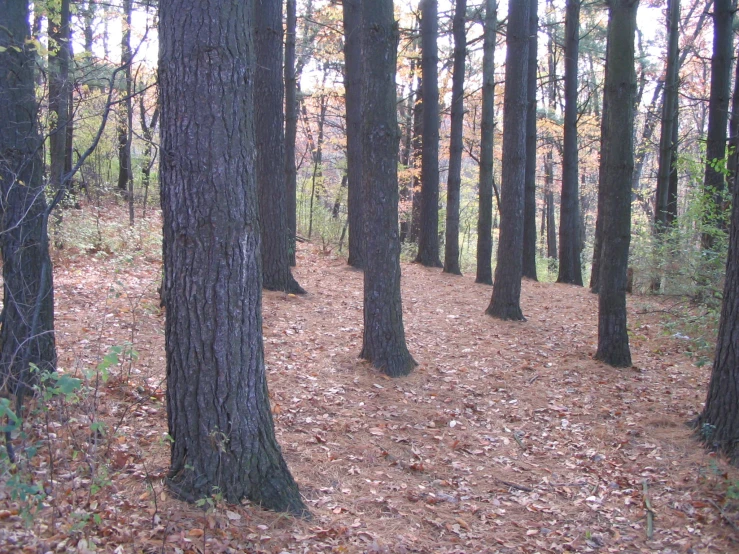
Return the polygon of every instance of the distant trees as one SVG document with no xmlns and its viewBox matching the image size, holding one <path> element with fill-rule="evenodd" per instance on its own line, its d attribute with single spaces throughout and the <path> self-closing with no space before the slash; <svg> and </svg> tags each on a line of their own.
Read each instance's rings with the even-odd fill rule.
<svg viewBox="0 0 739 554">
<path fill-rule="evenodd" d="M 254 77 L 256 95 L 259 100 L 255 105 L 256 151 L 256 178 L 260 212 L 263 285 L 265 289 L 297 293 L 305 292 L 294 278 L 290 269 L 289 249 L 293 247 L 288 226 L 286 175 L 284 171 L 285 163 L 285 139 L 284 134 L 282 69 L 283 63 L 282 0 L 260 0 L 255 7 L 255 39 L 256 61 Z"/>
<path fill-rule="evenodd" d="M 246 498 L 266 508 L 303 514 L 306 510 L 276 442 L 267 389 L 262 339 L 260 238 L 254 152 L 254 45 L 251 31 L 254 15 L 254 2 L 160 0 L 159 68 L 161 97 L 162 147 L 161 185 L 164 226 L 164 301 L 166 308 L 167 401 L 169 434 L 172 440 L 169 485 L 175 496 L 192 502 L 218 491 L 229 502 L 237 503 Z"/>
<path fill-rule="evenodd" d="M 438 212 L 439 190 L 439 124 L 438 51 L 437 41 L 438 37 L 437 0 L 421 0 L 422 75 L 422 106 L 423 120 L 421 166 L 421 206 L 418 245 L 418 254 L 415 261 L 429 267 L 442 267 L 439 250 Z"/>
<path fill-rule="evenodd" d="M 361 357 L 391 377 L 406 375 L 417 365 L 406 347 L 403 322 L 401 295 L 400 243 L 398 233 L 398 180 L 397 176 L 399 135 L 397 123 L 395 78 L 398 34 L 398 26 L 394 19 L 393 0 L 377 0 L 373 2 L 362 2 L 362 121 L 363 187 L 365 212 L 365 248 L 366 262 L 364 274 L 364 330 Z"/>
<path fill-rule="evenodd" d="M 631 224 L 631 179 L 634 166 L 633 140 L 634 100 L 636 85 L 634 66 L 634 43 L 638 0 L 609 0 L 608 41 L 606 63 L 606 79 L 604 95 L 603 134 L 601 143 L 602 171 L 599 186 L 604 201 L 599 204 L 599 218 L 602 222 L 603 230 L 599 269 L 599 314 L 597 359 L 615 367 L 626 367 L 632 365 L 627 330 L 626 301 L 627 272 Z"/>
<path fill-rule="evenodd" d="M 492 297 L 486 313 L 497 318 L 507 320 L 524 320 L 520 305 L 522 265 L 524 190 L 526 151 L 526 130 L 529 29 L 529 0 L 509 3 L 506 63 L 506 84 L 504 100 L 505 108 L 504 115 L 500 236 Z"/>
</svg>

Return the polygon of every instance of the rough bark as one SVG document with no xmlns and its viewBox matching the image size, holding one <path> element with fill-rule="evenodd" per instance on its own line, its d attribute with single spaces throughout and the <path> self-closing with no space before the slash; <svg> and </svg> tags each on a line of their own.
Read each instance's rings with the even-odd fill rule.
<svg viewBox="0 0 739 554">
<path fill-rule="evenodd" d="M 631 214 L 631 180 L 634 167 L 633 138 L 635 81 L 634 62 L 634 41 L 638 0 L 609 0 L 608 45 L 606 62 L 607 68 L 604 96 L 607 104 L 604 113 L 606 134 L 602 139 L 602 148 L 605 164 L 599 187 L 603 192 L 602 237 L 599 283 L 599 310 L 598 347 L 595 358 L 615 367 L 626 367 L 632 365 L 627 330 L 626 297 L 628 257 L 630 240 Z"/>
<path fill-rule="evenodd" d="M 171 465 L 167 482 L 174 494 L 190 502 L 218 493 L 234 504 L 246 498 L 266 508 L 298 514 L 306 513 L 297 487 L 285 463 L 275 437 L 264 366 L 261 309 L 262 278 L 254 145 L 254 70 L 253 29 L 254 2 L 160 0 L 159 70 L 162 162 L 161 167 L 164 278 L 163 291 L 166 313 L 167 399 L 169 434 L 171 438 Z"/>
<path fill-rule="evenodd" d="M 371 3 L 363 1 L 362 12 L 363 69 L 362 88 L 363 144 L 363 188 L 365 204 L 366 252 L 366 264 L 364 274 L 364 322 L 363 345 L 360 357 L 369 361 L 372 365 L 391 377 L 407 375 L 416 364 L 406 347 L 402 315 L 400 253 L 400 243 L 398 233 L 398 179 L 397 174 L 398 148 L 400 136 L 397 124 L 395 75 L 399 30 L 393 16 L 393 0 L 377 0 Z"/>
<path fill-rule="evenodd" d="M 536 260 L 536 177 L 537 155 L 536 148 L 537 144 L 537 100 L 536 96 L 537 82 L 538 11 L 538 1 L 530 1 L 529 28 L 529 48 L 527 94 L 526 169 L 524 192 L 524 218 L 522 276 L 537 281 Z"/>
<path fill-rule="evenodd" d="M 285 48 L 284 80 L 285 92 L 285 162 L 287 223 L 289 242 L 289 262 L 292 267 L 297 263 L 295 258 L 297 226 L 296 213 L 297 173 L 295 152 L 298 116 L 296 62 L 296 33 L 297 27 L 296 0 L 286 0 L 286 25 Z"/>
<path fill-rule="evenodd" d="M 454 52 L 452 94 L 450 133 L 450 149 L 447 188 L 447 204 L 444 265 L 444 272 L 453 274 L 462 275 L 459 263 L 459 224 L 461 173 L 463 145 L 464 91 L 466 44 L 465 22 L 466 14 L 466 0 L 456 0 L 455 14 L 453 22 Z"/>
<path fill-rule="evenodd" d="M 417 263 L 430 267 L 442 267 L 440 257 L 438 223 L 439 181 L 439 123 L 438 52 L 437 41 L 438 37 L 437 0 L 421 0 L 422 71 L 423 105 L 423 127 L 421 177 L 421 207 Z"/>
<path fill-rule="evenodd" d="M 579 47 L 579 24 L 581 0 L 568 0 L 566 5 L 565 28 L 565 58 L 564 93 L 565 97 L 562 180 L 559 235 L 559 270 L 557 282 L 583 286 L 580 256 L 580 216 L 579 193 L 577 124 L 578 114 L 578 69 Z"/>
<path fill-rule="evenodd" d="M 287 218 L 286 177 L 284 172 L 285 162 L 284 156 L 285 148 L 283 111 L 282 54 L 283 35 L 282 18 L 282 0 L 259 0 L 255 6 L 255 47 L 256 63 L 254 75 L 255 81 L 255 118 L 256 140 L 256 175 L 260 220 L 263 287 L 270 290 L 299 294 L 305 293 L 291 274 L 289 253 L 291 247 Z"/>
<path fill-rule="evenodd" d="M 347 154 L 348 198 L 347 204 L 348 212 L 349 238 L 348 243 L 349 248 L 348 265 L 362 270 L 365 265 L 362 181 L 361 88 L 362 65 L 361 54 L 361 20 L 362 0 L 343 0 L 344 44 L 344 77 L 346 120 Z"/>
<path fill-rule="evenodd" d="M 71 84 L 69 76 L 70 52 L 70 7 L 69 0 L 62 0 L 57 14 L 56 9 L 50 8 L 49 19 L 49 36 L 51 40 L 48 57 L 49 79 L 49 109 L 51 116 L 49 143 L 49 156 L 50 160 L 49 177 L 51 187 L 56 190 L 60 187 L 65 168 L 67 149 L 66 141 L 67 137 L 69 116 L 69 102 L 71 90 Z"/>
<path fill-rule="evenodd" d="M 495 119 L 494 108 L 495 83 L 494 76 L 494 59 L 496 36 L 497 14 L 497 0 L 485 0 L 484 38 L 483 43 L 483 70 L 481 129 L 480 153 L 479 198 L 477 238 L 476 282 L 492 285 L 492 252 L 493 248 L 492 233 L 492 205 L 494 176 L 493 169 L 493 148 Z"/>
<path fill-rule="evenodd" d="M 54 308 L 52 275 L 46 224 L 46 203 L 44 193 L 42 152 L 37 119 L 38 108 L 34 93 L 34 74 L 35 52 L 24 40 L 30 35 L 28 2 L 0 0 L 0 122 L 0 246 L 3 263 L 3 321 L 0 333 L 0 388 L 7 394 L 23 394 L 32 383 L 34 375 L 29 372 L 29 364 L 34 364 L 44 371 L 55 371 L 56 365 L 53 312 Z"/>
<path fill-rule="evenodd" d="M 524 191 L 526 151 L 526 118 L 529 34 L 529 0 L 509 3 L 504 104 L 504 116 L 500 234 L 494 285 L 491 301 L 486 311 L 491 316 L 505 320 L 524 320 L 520 305 L 522 265 Z"/>
<path fill-rule="evenodd" d="M 735 8 L 733 0 L 715 0 L 713 14 L 713 54 L 711 60 L 711 80 L 708 111 L 708 125 L 706 141 L 706 162 L 703 187 L 707 206 L 703 218 L 703 224 L 709 228 L 702 233 L 701 241 L 702 247 L 707 250 L 712 250 L 715 245 L 715 233 L 711 232 L 710 228 L 725 228 L 725 220 L 722 214 L 726 208 L 723 201 L 723 195 L 726 188 L 726 179 L 721 164 L 726 158 L 727 129 L 730 92 L 733 34 L 732 30 Z"/>
<path fill-rule="evenodd" d="M 724 453 L 735 466 L 739 463 L 739 187 L 733 187 L 733 209 L 729 235 L 729 248 L 726 268 L 723 301 L 712 372 L 705 406 L 698 420 L 698 431 L 704 443 Z"/>
</svg>

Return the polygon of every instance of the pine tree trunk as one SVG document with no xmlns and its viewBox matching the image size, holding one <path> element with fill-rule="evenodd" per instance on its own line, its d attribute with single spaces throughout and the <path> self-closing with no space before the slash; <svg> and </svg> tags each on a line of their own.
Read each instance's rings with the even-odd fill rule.
<svg viewBox="0 0 739 554">
<path fill-rule="evenodd" d="M 131 80 L 132 76 L 131 69 L 131 44 L 130 40 L 131 32 L 132 0 L 123 0 L 123 12 L 121 20 L 121 64 L 125 65 L 124 74 L 125 89 L 119 93 L 122 100 L 118 107 L 118 154 L 119 168 L 117 188 L 119 192 L 123 197 L 128 199 L 129 193 L 129 181 L 132 177 L 131 172 L 131 130 L 129 124 L 132 106 L 131 95 Z"/>
<path fill-rule="evenodd" d="M 485 10 L 483 56 L 482 110 L 481 121 L 480 162 L 479 187 L 479 207 L 478 212 L 476 282 L 492 285 L 492 252 L 493 248 L 492 235 L 492 206 L 494 177 L 493 172 L 493 149 L 495 117 L 494 108 L 495 83 L 494 76 L 494 57 L 496 37 L 497 13 L 497 0 L 485 0 Z"/>
<path fill-rule="evenodd" d="M 421 0 L 421 17 L 423 93 L 423 128 L 421 184 L 421 209 L 419 233 L 418 254 L 415 261 L 427 267 L 443 267 L 440 258 L 438 220 L 439 184 L 439 125 L 438 52 L 437 41 L 438 37 L 437 0 Z"/>
<path fill-rule="evenodd" d="M 164 301 L 166 309 L 167 400 L 169 433 L 172 439 L 169 487 L 177 496 L 190 502 L 218 493 L 234 504 L 246 498 L 268 509 L 304 514 L 306 509 L 276 442 L 267 389 L 262 340 L 261 297 L 262 276 L 255 163 L 254 122 L 254 54 L 252 33 L 255 2 L 160 0 L 159 81 L 161 96 L 161 181 L 164 228 Z"/>
<path fill-rule="evenodd" d="M 35 374 L 29 373 L 29 364 L 35 364 L 42 371 L 53 371 L 57 368 L 54 332 L 54 302 L 52 270 L 48 247 L 46 202 L 44 193 L 42 143 L 38 130 L 34 75 L 35 52 L 24 40 L 30 35 L 28 2 L 0 0 L 3 27 L 0 31 L 0 156 L 0 245 L 3 263 L 3 310 L 0 334 L 0 383 L 5 394 L 23 394 L 33 383 Z"/>
<path fill-rule="evenodd" d="M 69 115 L 69 104 L 71 85 L 69 74 L 70 54 L 70 7 L 69 0 L 62 0 L 58 14 L 51 7 L 49 17 L 49 36 L 54 46 L 50 44 L 48 60 L 49 74 L 49 110 L 52 114 L 49 142 L 50 169 L 49 173 L 52 190 L 57 190 L 62 184 L 67 152 L 67 138 Z"/>
<path fill-rule="evenodd" d="M 524 191 L 524 218 L 522 276 L 537 281 L 536 260 L 536 179 L 537 153 L 537 99 L 536 95 L 537 85 L 537 56 L 538 34 L 538 0 L 530 1 L 529 28 L 529 48 L 527 94 L 527 111 L 526 120 L 527 124 L 526 139 L 526 171 Z"/>
<path fill-rule="evenodd" d="M 453 23 L 454 51 L 452 95 L 450 133 L 450 150 L 447 189 L 447 205 L 444 268 L 444 272 L 453 274 L 462 275 L 459 263 L 459 224 L 461 172 L 463 145 L 464 91 L 466 44 L 465 28 L 466 16 L 466 0 L 456 0 L 455 14 Z"/>
<path fill-rule="evenodd" d="M 599 276 L 599 309 L 598 348 L 595 358 L 615 367 L 627 367 L 631 365 L 627 328 L 626 300 L 627 272 L 631 223 L 631 180 L 634 167 L 633 139 L 635 82 L 634 63 L 634 41 L 638 0 L 609 0 L 608 43 L 606 65 L 605 101 L 606 107 L 604 113 L 606 134 L 602 137 L 602 150 L 605 163 L 599 186 L 603 193 L 603 212 L 600 216 L 603 230 Z"/>
<path fill-rule="evenodd" d="M 343 0 L 344 42 L 344 74 L 346 121 L 347 149 L 348 199 L 349 251 L 348 264 L 358 269 L 365 268 L 365 251 L 362 181 L 362 146 L 361 81 L 362 70 L 361 49 L 361 20 L 362 0 Z"/>
<path fill-rule="evenodd" d="M 263 287 L 269 290 L 298 294 L 306 293 L 293 277 L 289 263 L 290 237 L 288 228 L 285 174 L 283 170 L 285 166 L 285 148 L 283 110 L 282 53 L 283 36 L 282 27 L 282 0 L 261 0 L 256 3 L 255 16 L 255 93 L 258 100 L 255 104 L 256 153 L 256 175 L 261 231 L 261 243 Z"/>
<path fill-rule="evenodd" d="M 504 320 L 524 320 L 520 305 L 522 266 L 524 191 L 526 151 L 526 124 L 529 34 L 529 0 L 521 0 L 509 4 L 506 63 L 506 84 L 504 100 L 504 124 L 502 172 L 501 211 L 500 235 L 492 299 L 485 313 Z"/>
<path fill-rule="evenodd" d="M 401 293 L 400 244 L 398 233 L 398 180 L 397 176 L 399 135 L 397 123 L 395 74 L 399 28 L 394 20 L 392 0 L 377 0 L 373 2 L 363 2 L 362 11 L 363 70 L 362 87 L 363 151 L 363 189 L 365 202 L 366 260 L 364 275 L 364 322 L 363 347 L 360 356 L 392 378 L 407 375 L 416 364 L 407 349 L 403 327 Z"/>
<path fill-rule="evenodd" d="M 565 73 L 564 77 L 565 99 L 562 184 L 560 214 L 559 272 L 557 282 L 583 286 L 580 256 L 580 221 L 577 122 L 578 116 L 578 77 L 580 0 L 568 0 L 566 7 L 565 30 Z"/>
<path fill-rule="evenodd" d="M 297 130 L 298 113 L 296 67 L 296 31 L 297 27 L 296 0 L 286 0 L 286 25 L 285 48 L 284 80 L 285 92 L 285 166 L 287 226 L 289 242 L 289 265 L 296 266 L 295 252 L 296 248 L 297 221 L 296 212 L 297 176 L 295 151 Z"/>
</svg>

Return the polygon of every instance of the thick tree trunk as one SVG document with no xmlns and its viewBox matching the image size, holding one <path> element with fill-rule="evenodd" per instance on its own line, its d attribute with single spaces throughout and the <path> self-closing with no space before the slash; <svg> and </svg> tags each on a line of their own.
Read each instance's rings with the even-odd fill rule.
<svg viewBox="0 0 739 554">
<path fill-rule="evenodd" d="M 132 110 L 131 87 L 132 74 L 131 69 L 131 44 L 130 40 L 131 34 L 132 0 L 123 0 L 123 12 L 121 20 L 121 64 L 125 65 L 124 74 L 125 89 L 119 93 L 123 101 L 118 104 L 117 130 L 118 136 L 118 154 L 119 168 L 117 188 L 120 194 L 127 199 L 129 195 L 129 182 L 132 178 L 131 169 L 131 142 L 130 115 Z"/>
<path fill-rule="evenodd" d="M 399 29 L 393 17 L 393 0 L 377 0 L 373 2 L 363 2 L 362 11 L 363 70 L 362 87 L 363 145 L 363 189 L 365 202 L 366 262 L 364 277 L 364 322 L 363 347 L 360 356 L 391 377 L 407 375 L 416 364 L 407 349 L 403 327 L 401 293 L 400 244 L 398 233 L 398 184 L 397 171 L 399 136 L 397 123 L 395 74 Z"/>
<path fill-rule="evenodd" d="M 23 1 L 0 0 L 0 99 L 0 233 L 0 247 L 3 263 L 3 320 L 0 332 L 0 386 L 6 394 L 23 394 L 32 384 L 35 376 L 29 372 L 29 364 L 35 364 L 42 371 L 53 371 L 57 368 L 54 332 L 54 309 L 52 271 L 48 248 L 46 203 L 44 193 L 42 152 L 37 119 L 38 108 L 34 92 L 35 51 L 25 41 L 30 34 L 28 3 Z"/>
<path fill-rule="evenodd" d="M 529 49 L 528 66 L 526 132 L 526 171 L 524 191 L 524 218 L 522 276 L 537 281 L 536 260 L 536 194 L 537 138 L 537 99 L 536 95 L 537 69 L 538 21 L 538 0 L 530 1 L 529 28 Z"/>
<path fill-rule="evenodd" d="M 423 79 L 421 74 L 417 79 L 416 97 L 416 101 L 413 112 L 413 138 L 412 142 L 413 152 L 413 165 L 415 170 L 413 180 L 411 215 L 410 236 L 411 242 L 417 242 L 420 235 L 421 209 L 421 182 L 420 171 L 422 162 L 423 128 Z"/>
<path fill-rule="evenodd" d="M 735 8 L 733 0 L 715 0 L 713 14 L 713 54 L 711 60 L 711 80 L 708 113 L 708 126 L 706 142 L 706 162 L 703 186 L 707 207 L 703 217 L 703 223 L 706 227 L 701 238 L 702 247 L 707 250 L 712 250 L 715 246 L 715 234 L 712 229 L 726 229 L 725 211 L 726 207 L 723 197 L 726 186 L 726 180 L 721 163 L 726 157 L 727 128 L 730 93 L 733 33 L 732 31 Z"/>
<path fill-rule="evenodd" d="M 598 348 L 595 358 L 615 367 L 626 367 L 631 365 L 627 328 L 626 300 L 627 274 L 631 221 L 631 180 L 634 167 L 633 139 L 635 79 L 634 66 L 634 41 L 638 0 L 609 0 L 609 13 L 606 84 L 605 85 L 606 109 L 604 113 L 606 133 L 602 140 L 602 148 L 605 164 L 599 186 L 603 193 L 603 213 L 600 217 L 603 227 L 599 282 L 599 311 Z"/>
<path fill-rule="evenodd" d="M 361 81 L 362 71 L 361 48 L 361 20 L 362 0 L 343 0 L 344 43 L 344 75 L 347 143 L 348 206 L 349 246 L 348 264 L 361 270 L 365 267 L 362 177 L 362 144 Z"/>
<path fill-rule="evenodd" d="M 494 57 L 496 37 L 497 13 L 497 0 L 485 0 L 485 14 L 483 48 L 483 76 L 480 155 L 479 194 L 479 208 L 478 212 L 476 282 L 492 285 L 492 204 L 494 179 L 493 166 L 494 157 L 493 152 L 494 130 L 495 121 L 494 106 L 495 83 L 494 76 Z"/>
<path fill-rule="evenodd" d="M 421 10 L 423 113 L 422 165 L 421 176 L 421 208 L 417 262 L 427 267 L 443 267 L 440 258 L 438 221 L 439 183 L 439 125 L 438 52 L 437 41 L 438 37 L 437 0 L 421 0 Z"/>
<path fill-rule="evenodd" d="M 565 29 L 565 73 L 564 77 L 565 97 L 562 182 L 559 237 L 559 270 L 557 282 L 583 286 L 580 256 L 580 216 L 579 193 L 577 124 L 578 114 L 578 76 L 580 0 L 568 0 L 566 6 Z"/>
<path fill-rule="evenodd" d="M 289 263 L 290 237 L 288 228 L 284 154 L 285 150 L 283 110 L 282 55 L 283 34 L 282 19 L 282 0 L 260 0 L 256 3 L 255 16 L 255 42 L 256 64 L 254 73 L 256 98 L 255 111 L 256 146 L 256 176 L 260 216 L 263 287 L 270 290 L 299 294 L 306 293 L 293 277 Z"/>
<path fill-rule="evenodd" d="M 246 498 L 266 508 L 303 515 L 306 510 L 276 442 L 269 402 L 263 355 L 261 308 L 262 271 L 254 154 L 254 57 L 252 33 L 254 2 L 160 0 L 159 81 L 161 96 L 161 180 L 164 227 L 164 300 L 166 308 L 167 399 L 169 434 L 172 439 L 169 485 L 174 494 L 191 502 L 218 492 L 229 502 L 237 503 Z"/>
<path fill-rule="evenodd" d="M 698 421 L 698 431 L 704 443 L 724 453 L 735 466 L 739 463 L 739 272 L 739 187 L 735 186 L 733 192 L 733 209 L 729 237 L 729 248 L 726 269 L 722 309 L 712 372 L 705 407 Z"/>
<path fill-rule="evenodd" d="M 526 126 L 529 30 L 529 0 L 522 0 L 509 4 L 504 105 L 504 124 L 502 168 L 501 215 L 500 233 L 494 286 L 491 301 L 485 313 L 503 320 L 524 320 L 520 305 L 522 265 L 524 191 L 526 151 Z"/>
<path fill-rule="evenodd" d="M 287 224 L 289 243 L 289 262 L 292 267 L 296 265 L 295 251 L 296 247 L 297 221 L 296 212 L 297 175 L 295 151 L 297 130 L 298 112 L 296 68 L 296 31 L 297 27 L 296 0 L 286 0 L 286 25 L 285 48 L 284 80 L 285 90 L 285 163 Z"/>
<path fill-rule="evenodd" d="M 447 189 L 447 203 L 444 272 L 453 274 L 462 275 L 459 263 L 459 224 L 461 172 L 463 145 L 464 91 L 466 44 L 465 28 L 466 14 L 466 0 L 456 0 L 456 6 L 453 24 L 454 48 L 453 76 L 450 133 L 450 150 Z"/>
</svg>

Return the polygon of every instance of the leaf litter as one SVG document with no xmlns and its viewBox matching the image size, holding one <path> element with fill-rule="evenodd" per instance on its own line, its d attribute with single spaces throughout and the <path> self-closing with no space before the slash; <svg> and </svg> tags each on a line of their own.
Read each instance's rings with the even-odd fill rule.
<svg viewBox="0 0 739 554">
<path fill-rule="evenodd" d="M 246 502 L 236 507 L 214 499 L 199 508 L 172 499 L 162 484 L 168 468 L 163 317 L 158 296 L 161 261 L 156 240 L 123 259 L 67 250 L 56 253 L 55 280 L 60 368 L 75 374 L 98 363 L 111 346 L 130 343 L 137 353 L 111 370 L 112 378 L 94 393 L 95 411 L 67 407 L 66 420 L 26 423 L 26 432 L 43 446 L 31 466 L 48 493 L 28 521 L 6 482 L 0 485 L 0 543 L 4 552 L 284 552 L 395 553 L 730 552 L 739 550 L 738 471 L 699 447 L 686 423 L 701 409 L 711 368 L 697 368 L 685 354 L 687 344 L 664 332 L 659 313 L 645 313 L 644 304 L 659 304 L 659 298 L 631 296 L 628 301 L 634 367 L 618 370 L 593 361 L 597 337 L 597 297 L 582 288 L 523 281 L 521 304 L 528 322 L 502 322 L 484 315 L 492 289 L 465 277 L 452 276 L 413 264 L 403 264 L 403 302 L 407 345 L 420 366 L 407 378 L 390 380 L 357 358 L 362 342 L 362 274 L 346 266 L 345 261 L 302 244 L 294 274 L 308 293 L 305 297 L 265 291 L 263 303 L 265 359 L 278 441 L 314 519 L 306 521 L 264 511 Z M 91 447 L 89 432 L 90 417 L 106 422 L 106 435 Z M 160 220 L 152 216 L 145 231 L 156 235 Z"/>
</svg>

